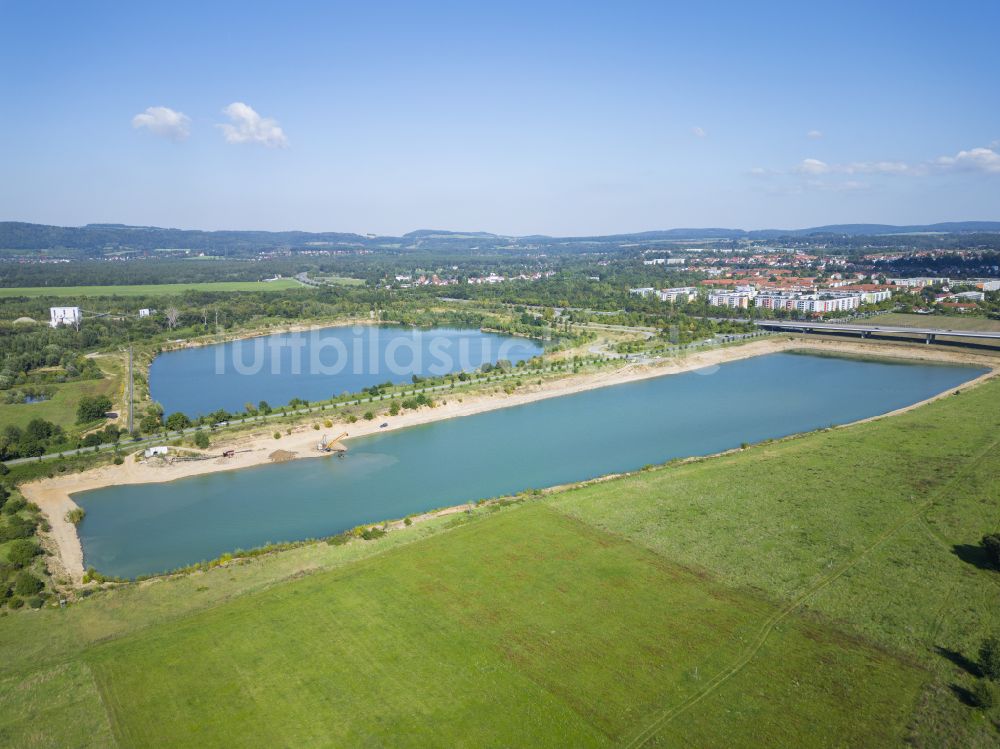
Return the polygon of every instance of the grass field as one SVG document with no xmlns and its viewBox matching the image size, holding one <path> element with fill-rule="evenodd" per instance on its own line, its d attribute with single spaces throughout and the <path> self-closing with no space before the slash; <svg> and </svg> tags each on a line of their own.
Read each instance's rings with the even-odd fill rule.
<svg viewBox="0 0 1000 749">
<path fill-rule="evenodd" d="M 19 297 L 57 297 L 64 298 L 114 296 L 147 296 L 180 294 L 187 291 L 207 291 L 226 292 L 249 291 L 276 291 L 304 287 L 293 279 L 280 279 L 275 281 L 265 282 L 211 282 L 184 284 L 148 284 L 105 286 L 28 287 L 16 287 L 0 288 L 0 298 Z"/>
<path fill-rule="evenodd" d="M 972 331 L 1000 331 L 1000 320 L 993 320 L 981 317 L 925 315 L 898 313 L 889 313 L 872 318 L 871 323 L 875 325 L 910 327 L 938 328 L 951 330 Z"/>
<path fill-rule="evenodd" d="M 727 456 L 660 468 L 514 505 L 420 524 L 377 541 L 337 547 L 317 544 L 229 568 L 105 592 L 65 608 L 0 617 L 0 743 L 21 746 L 265 745 L 630 746 L 996 746 L 1000 708 L 985 715 L 959 698 L 975 681 L 967 662 L 986 633 L 1000 631 L 1000 573 L 985 568 L 975 549 L 980 535 L 1000 527 L 1000 380 L 888 419 L 757 446 Z"/>
<path fill-rule="evenodd" d="M 76 424 L 76 412 L 80 398 L 84 396 L 107 395 L 117 407 L 120 405 L 123 374 L 121 362 L 118 358 L 109 356 L 98 358 L 99 365 L 106 375 L 103 379 L 91 380 L 80 380 L 52 385 L 57 390 L 51 399 L 29 404 L 0 404 L 0 429 L 8 425 L 15 425 L 23 428 L 32 419 L 41 418 L 59 425 L 70 431 Z"/>
</svg>

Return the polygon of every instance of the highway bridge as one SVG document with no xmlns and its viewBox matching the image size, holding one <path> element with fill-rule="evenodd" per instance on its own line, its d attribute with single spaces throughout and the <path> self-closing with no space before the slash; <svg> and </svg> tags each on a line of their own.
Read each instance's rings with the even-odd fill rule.
<svg viewBox="0 0 1000 749">
<path fill-rule="evenodd" d="M 808 333 L 851 333 L 859 335 L 864 338 L 902 335 L 923 337 L 926 344 L 934 343 L 939 336 L 951 339 L 979 339 L 985 342 L 995 341 L 1000 345 L 1000 331 L 985 331 L 957 330 L 941 328 L 851 324 L 847 323 L 834 323 L 768 320 L 754 322 L 759 327 L 770 330 L 803 332 Z"/>
</svg>

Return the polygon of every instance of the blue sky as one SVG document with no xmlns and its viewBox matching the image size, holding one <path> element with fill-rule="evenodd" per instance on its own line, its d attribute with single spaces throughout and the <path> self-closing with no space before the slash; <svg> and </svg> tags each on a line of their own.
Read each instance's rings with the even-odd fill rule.
<svg viewBox="0 0 1000 749">
<path fill-rule="evenodd" d="M 834 222 L 916 223 L 1000 217 L 1000 2 L 963 2 L 807 3 L 563 3 L 186 3 L 85 3 L 0 0 L 0 218 L 69 225 L 104 222 L 199 228 L 336 230 L 393 234 L 423 228 L 568 235 L 697 226 L 796 228 Z"/>
</svg>

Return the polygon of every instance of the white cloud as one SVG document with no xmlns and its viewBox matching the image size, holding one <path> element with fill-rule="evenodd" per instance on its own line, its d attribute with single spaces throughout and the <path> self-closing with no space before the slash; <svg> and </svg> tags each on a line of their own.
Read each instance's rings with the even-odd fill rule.
<svg viewBox="0 0 1000 749">
<path fill-rule="evenodd" d="M 705 129 L 699 126 L 695 126 L 691 128 L 691 133 L 696 137 L 700 138 L 704 138 L 708 135 Z"/>
<path fill-rule="evenodd" d="M 839 167 L 838 170 L 848 174 L 914 174 L 921 172 L 921 167 L 914 167 L 903 162 L 885 161 L 879 161 L 877 162 L 856 162 Z"/>
<path fill-rule="evenodd" d="M 813 175 L 825 174 L 831 171 L 831 167 L 826 163 L 820 160 L 812 158 L 806 158 L 800 163 L 796 169 L 798 173 Z"/>
<path fill-rule="evenodd" d="M 252 143 L 257 143 L 271 148 L 288 146 L 288 141 L 280 126 L 274 119 L 261 117 L 253 108 L 243 102 L 234 102 L 226 107 L 223 111 L 229 118 L 231 123 L 217 125 L 221 130 L 226 141 L 233 144 Z"/>
<path fill-rule="evenodd" d="M 854 192 L 869 189 L 869 185 L 864 182 L 856 180 L 847 180 L 836 182 L 827 182 L 813 181 L 809 182 L 807 186 L 813 189 L 834 192 Z"/>
<path fill-rule="evenodd" d="M 867 174 L 888 174 L 893 175 L 916 174 L 921 172 L 922 167 L 914 167 L 903 162 L 886 161 L 870 162 L 854 162 L 846 164 L 830 164 L 814 158 L 806 158 L 796 167 L 796 171 L 801 174 L 811 175 L 830 174 L 844 174 L 848 175 Z"/>
<path fill-rule="evenodd" d="M 142 113 L 135 115 L 132 120 L 133 128 L 140 129 L 144 128 L 155 135 L 175 141 L 182 141 L 190 135 L 190 118 L 184 114 L 166 107 L 158 106 L 149 107 Z"/>
<path fill-rule="evenodd" d="M 979 171 L 989 173 L 1000 173 L 1000 154 L 992 148 L 980 147 L 958 152 L 954 157 L 940 157 L 935 161 L 936 165 L 944 169 L 962 171 Z"/>
<path fill-rule="evenodd" d="M 807 132 L 807 137 L 816 140 L 824 138 L 824 133 L 819 130 L 814 129 Z"/>
</svg>

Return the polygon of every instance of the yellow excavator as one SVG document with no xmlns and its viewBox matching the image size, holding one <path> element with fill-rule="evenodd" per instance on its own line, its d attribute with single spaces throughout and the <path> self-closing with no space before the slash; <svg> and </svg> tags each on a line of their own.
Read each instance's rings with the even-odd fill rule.
<svg viewBox="0 0 1000 749">
<path fill-rule="evenodd" d="M 339 435 L 330 441 L 325 433 L 317 446 L 317 450 L 324 453 L 337 453 L 342 454 L 347 452 L 348 448 L 340 441 L 348 436 L 347 431 Z"/>
</svg>

